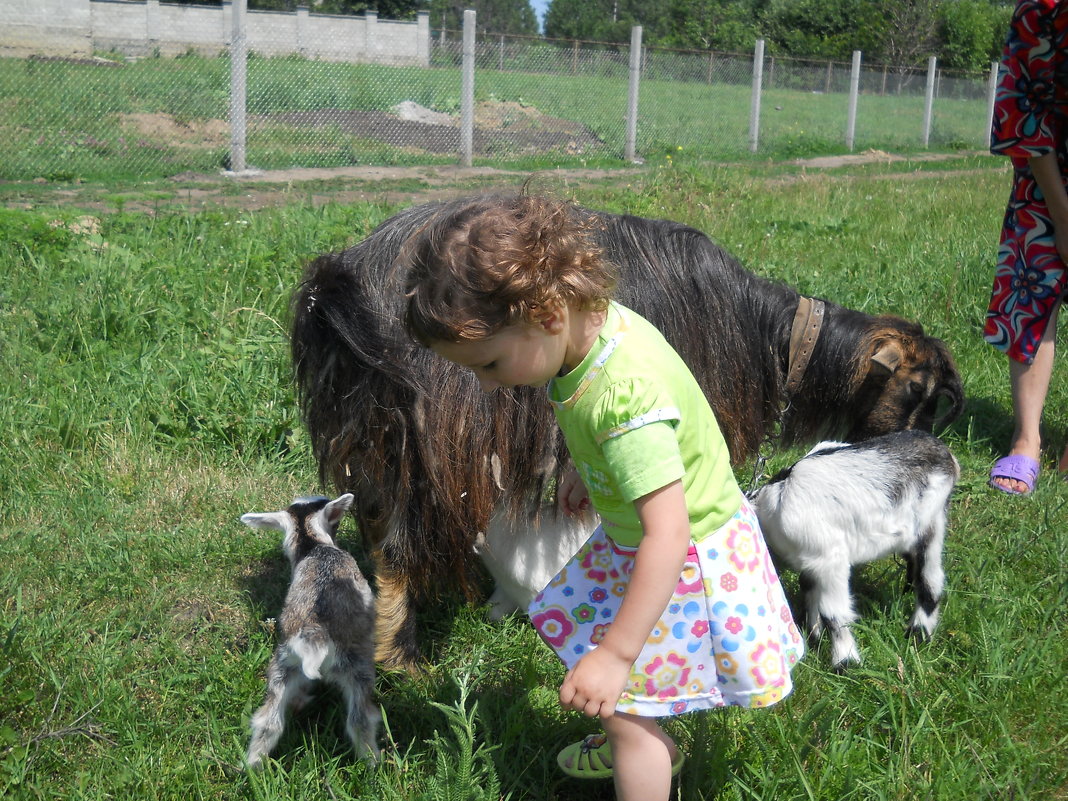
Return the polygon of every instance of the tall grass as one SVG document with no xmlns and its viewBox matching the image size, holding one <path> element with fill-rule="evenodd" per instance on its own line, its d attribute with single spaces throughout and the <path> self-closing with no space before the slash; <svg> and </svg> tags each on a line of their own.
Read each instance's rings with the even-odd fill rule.
<svg viewBox="0 0 1068 801">
<path fill-rule="evenodd" d="M 16 799 L 185 798 L 562 799 L 611 797 L 610 783 L 574 784 L 554 767 L 557 748 L 594 729 L 591 722 L 560 710 L 554 695 L 563 673 L 521 618 L 487 623 L 484 609 L 448 597 L 421 618 L 428 669 L 421 677 L 380 673 L 378 687 L 391 746 L 377 770 L 353 761 L 330 693 L 297 717 L 262 774 L 240 773 L 248 716 L 258 703 L 288 572 L 279 544 L 237 524 L 242 511 L 278 508 L 294 495 L 317 489 L 314 465 L 293 404 L 286 339 L 288 297 L 307 257 L 357 241 L 394 209 L 383 205 L 295 204 L 260 211 L 159 209 L 154 215 L 117 212 L 86 221 L 77 209 L 0 210 L 0 261 L 8 277 L 0 289 L 0 534 L 5 564 L 0 584 L 0 793 Z M 1046 470 L 1032 499 L 1008 498 L 985 488 L 985 471 L 1005 445 L 1011 426 L 1005 361 L 978 339 L 1008 174 L 989 159 L 954 171 L 874 167 L 818 175 L 776 168 L 739 170 L 660 167 L 621 182 L 575 189 L 577 200 L 599 208 L 679 219 L 705 229 L 758 272 L 865 311 L 902 313 L 947 341 L 959 362 L 970 404 L 945 437 L 964 468 L 953 502 L 946 558 L 948 593 L 942 626 L 931 643 L 916 647 L 902 636 L 910 605 L 900 564 L 887 560 L 858 571 L 855 582 L 863 620 L 856 629 L 865 664 L 841 677 L 828 671 L 825 649 L 816 649 L 797 667 L 795 694 L 771 710 L 698 714 L 669 723 L 690 758 L 678 785 L 681 799 L 1052 799 L 1068 797 L 1065 700 L 1068 490 L 1051 465 L 1068 437 L 1068 387 L 1059 371 L 1048 402 Z M 358 532 L 346 525 L 341 539 L 368 567 Z M 769 469 L 786 465 L 797 452 L 775 452 Z"/>
</svg>

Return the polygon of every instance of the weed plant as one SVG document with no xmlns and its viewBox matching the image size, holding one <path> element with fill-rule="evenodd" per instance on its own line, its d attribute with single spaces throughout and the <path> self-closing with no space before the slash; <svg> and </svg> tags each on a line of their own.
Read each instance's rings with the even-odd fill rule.
<svg viewBox="0 0 1068 801">
<path fill-rule="evenodd" d="M 93 217 L 73 208 L 0 210 L 0 436 L 0 532 L 5 564 L 0 584 L 0 794 L 11 799 L 610 799 L 611 784 L 568 781 L 554 766 L 557 749 L 594 729 L 594 723 L 559 709 L 555 693 L 564 673 L 520 616 L 489 624 L 483 608 L 446 595 L 420 618 L 427 668 L 419 677 L 381 671 L 377 685 L 386 720 L 387 757 L 377 769 L 355 762 L 344 737 L 337 698 L 328 692 L 297 716 L 262 773 L 241 773 L 249 713 L 258 705 L 288 573 L 279 542 L 237 524 L 241 512 L 275 508 L 320 487 L 292 395 L 287 348 L 288 300 L 307 258 L 360 240 L 395 207 L 298 203 L 257 211 L 160 209 L 153 215 L 119 210 Z M 1009 498 L 985 488 L 986 471 L 1005 446 L 1011 427 L 1006 361 L 979 340 L 1008 173 L 989 159 L 966 170 L 942 171 L 914 165 L 833 171 L 657 167 L 606 185 L 574 189 L 575 199 L 598 208 L 681 220 L 706 230 L 758 273 L 866 312 L 890 312 L 918 320 L 952 347 L 965 382 L 968 409 L 943 435 L 962 464 L 945 554 L 948 589 L 943 621 L 932 642 L 916 647 L 902 633 L 911 607 L 902 565 L 888 559 L 855 572 L 863 665 L 840 676 L 828 670 L 826 649 L 816 647 L 797 668 L 794 695 L 770 710 L 699 713 L 668 724 L 690 758 L 677 786 L 680 800 L 1058 799 L 1068 795 L 1066 723 L 1068 488 L 1052 465 L 1068 436 L 1068 384 L 1059 363 L 1048 403 L 1045 469 L 1033 498 Z M 340 540 L 370 569 L 358 531 L 346 522 Z M 775 451 L 768 470 L 787 465 L 800 451 Z"/>
</svg>

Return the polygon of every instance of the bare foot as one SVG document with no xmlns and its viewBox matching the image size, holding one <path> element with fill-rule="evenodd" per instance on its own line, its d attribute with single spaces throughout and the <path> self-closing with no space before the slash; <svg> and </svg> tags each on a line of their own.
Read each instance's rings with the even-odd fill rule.
<svg viewBox="0 0 1068 801">
<path fill-rule="evenodd" d="M 1031 486 L 1020 480 L 1003 476 L 992 478 L 990 483 L 1005 490 L 1007 492 L 1018 494 L 1026 494 L 1034 489 L 1034 482 L 1038 479 L 1036 474 Z M 1022 455 L 1040 461 L 1040 452 L 1032 452 L 1019 448 L 1013 448 L 1006 456 Z M 1068 466 L 1068 464 L 1063 457 L 1061 462 Z M 1068 457 L 1068 449 L 1066 449 L 1065 457 Z"/>
</svg>

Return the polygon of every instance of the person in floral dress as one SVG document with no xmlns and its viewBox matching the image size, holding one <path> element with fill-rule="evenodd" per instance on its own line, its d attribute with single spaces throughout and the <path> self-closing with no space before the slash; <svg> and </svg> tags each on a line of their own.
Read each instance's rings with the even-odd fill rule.
<svg viewBox="0 0 1068 801">
<path fill-rule="evenodd" d="M 612 777 L 619 799 L 666 800 L 684 757 L 657 721 L 662 717 L 731 706 L 768 707 L 792 692 L 791 670 L 805 651 L 755 516 L 735 481 L 724 440 L 710 406 L 691 372 L 655 327 L 634 312 L 610 300 L 615 272 L 595 245 L 587 218 L 565 203 L 523 194 L 453 201 L 405 245 L 408 332 L 439 355 L 472 371 L 485 391 L 545 384 L 575 467 L 560 483 L 556 493 L 563 513 L 580 515 L 591 503 L 603 523 L 527 609 L 535 629 L 569 669 L 559 692 L 562 705 L 600 719 L 604 732 L 564 748 L 556 759 L 564 772 L 576 778 Z"/>
<path fill-rule="evenodd" d="M 1068 0 L 1021 0 L 1015 8 L 1000 67 L 992 127 L 991 152 L 1011 157 L 1014 170 L 1012 188 L 1002 230 L 992 293 L 983 338 L 1008 355 L 1015 425 L 1009 453 L 994 464 L 989 481 L 992 487 L 1011 494 L 1030 494 L 1040 471 L 1040 422 L 1053 371 L 1058 308 L 1066 292 L 1068 252 Z M 1068 446 L 1058 462 L 1061 473 L 1068 471 Z"/>
</svg>

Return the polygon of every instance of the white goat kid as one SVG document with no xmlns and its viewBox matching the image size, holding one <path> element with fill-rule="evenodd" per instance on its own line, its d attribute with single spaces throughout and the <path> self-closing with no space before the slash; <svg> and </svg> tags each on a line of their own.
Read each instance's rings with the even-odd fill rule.
<svg viewBox="0 0 1068 801">
<path fill-rule="evenodd" d="M 849 625 L 857 619 L 849 586 L 851 566 L 894 554 L 903 555 L 917 604 L 908 628 L 917 639 L 930 639 L 936 627 L 944 584 L 942 557 L 949 499 L 959 475 L 959 465 L 946 446 L 935 436 L 910 429 L 857 443 L 822 442 L 803 458 L 750 495 L 772 555 L 797 572 L 806 608 L 807 629 L 815 639 L 826 629 L 830 632 L 832 665 L 837 669 L 862 661 Z"/>
<path fill-rule="evenodd" d="M 556 511 L 553 505 L 541 509 L 537 524 L 509 519 L 507 515 L 495 514 L 484 533 L 479 533 L 474 549 L 496 582 L 494 591 L 489 599 L 491 620 L 498 620 L 517 610 L 525 612 L 530 602 L 557 574 L 586 541 L 600 523 L 599 515 L 590 513 L 572 518 Z"/>
<path fill-rule="evenodd" d="M 287 709 L 301 707 L 308 701 L 307 688 L 319 678 L 340 688 L 347 705 L 346 730 L 359 757 L 374 761 L 380 756 L 376 741 L 380 712 L 373 701 L 374 671 L 374 599 L 370 588 L 352 556 L 336 546 L 335 538 L 339 522 L 354 500 L 350 493 L 331 501 L 324 497 L 297 498 L 286 510 L 267 513 L 247 513 L 240 520 L 253 529 L 275 529 L 284 532 L 283 549 L 292 566 L 292 578 L 278 622 L 280 639 L 268 667 L 266 697 L 251 721 L 252 736 L 245 762 L 249 768 L 258 768 L 283 734 Z"/>
</svg>

